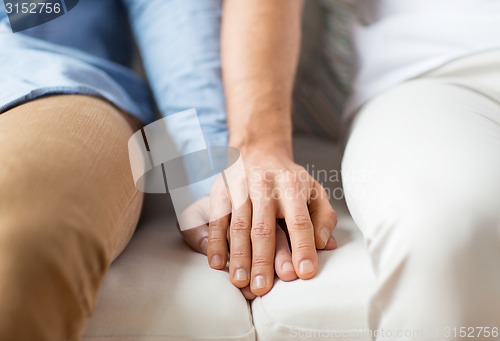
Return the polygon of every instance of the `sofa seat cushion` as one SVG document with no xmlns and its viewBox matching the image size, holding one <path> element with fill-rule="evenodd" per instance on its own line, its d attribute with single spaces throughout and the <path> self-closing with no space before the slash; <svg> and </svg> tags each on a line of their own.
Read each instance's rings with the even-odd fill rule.
<svg viewBox="0 0 500 341">
<path fill-rule="evenodd" d="M 211 339 L 225 341 L 255 341 L 255 335 L 249 305 L 238 289 L 229 282 L 227 273 L 210 269 L 205 256 L 194 252 L 185 244 L 177 230 L 175 216 L 172 212 L 161 214 L 146 212 L 145 217 L 126 249 L 112 265 L 101 290 L 96 309 L 82 340 L 103 341 L 113 340 L 126 341 L 185 341 Z M 155 195 L 153 205 L 168 206 L 167 197 Z"/>
<path fill-rule="evenodd" d="M 283 341 L 296 338 L 304 341 L 309 340 L 370 340 L 370 336 L 367 322 L 367 309 L 369 297 L 374 281 L 374 277 L 361 233 L 356 227 L 346 211 L 337 209 L 340 218 L 335 234 L 338 245 L 338 249 L 331 251 L 319 251 L 319 258 L 320 270 L 316 277 L 307 281 L 299 280 L 288 283 L 278 281 L 270 293 L 265 296 L 256 299 L 252 304 L 254 323 L 259 340 Z"/>
<path fill-rule="evenodd" d="M 334 175 L 340 169 L 341 147 L 323 140 L 300 135 L 295 137 L 295 160 L 311 171 L 331 194 L 332 203 L 338 214 L 338 225 L 334 233 L 339 247 L 334 251 L 319 251 L 320 273 L 313 279 L 306 281 L 299 280 L 287 283 L 277 280 L 270 293 L 253 301 L 250 306 L 239 291 L 230 283 L 227 271 L 210 270 L 205 256 L 194 252 L 185 244 L 176 228 L 172 204 L 165 195 L 148 195 L 142 219 L 134 236 L 122 255 L 114 262 L 104 282 L 94 315 L 89 323 L 84 340 L 101 341 L 134 341 L 237 340 L 281 341 L 297 338 L 301 340 L 369 340 L 367 317 L 368 300 L 374 285 L 374 277 L 362 234 L 351 219 L 343 201 L 340 180 Z M 318 175 L 318 170 L 328 170 L 328 179 Z"/>
</svg>

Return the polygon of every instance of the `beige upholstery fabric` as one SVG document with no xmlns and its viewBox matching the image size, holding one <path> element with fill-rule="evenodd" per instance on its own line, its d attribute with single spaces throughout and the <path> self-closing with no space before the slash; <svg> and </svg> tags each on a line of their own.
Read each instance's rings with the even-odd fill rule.
<svg viewBox="0 0 500 341">
<path fill-rule="evenodd" d="M 361 234 L 353 224 L 352 220 L 343 213 L 339 222 L 338 230 L 335 234 L 340 246 L 334 251 L 320 253 L 321 271 L 317 277 L 309 281 L 297 281 L 290 283 L 278 282 L 271 292 L 267 295 L 254 301 L 252 307 L 254 322 L 260 340 L 282 341 L 297 338 L 304 340 L 370 340 L 366 319 L 368 298 L 373 281 L 373 276 Z"/>
<path fill-rule="evenodd" d="M 205 256 L 193 252 L 184 244 L 175 226 L 175 220 L 166 197 L 156 197 L 154 203 L 147 204 L 143 219 L 130 245 L 112 266 L 106 280 L 97 305 L 97 309 L 87 329 L 85 340 L 153 341 L 174 340 L 178 341 L 207 339 L 220 340 L 259 340 L 263 341 L 288 340 L 300 336 L 300 340 L 309 340 L 322 333 L 321 340 L 370 340 L 366 337 L 367 319 L 366 313 L 368 297 L 373 283 L 373 277 L 361 233 L 357 229 L 340 200 L 333 203 L 339 214 L 339 224 L 335 233 L 339 246 L 337 250 L 320 253 L 320 273 L 314 280 L 286 283 L 278 281 L 270 294 L 254 301 L 250 309 L 240 292 L 230 284 L 227 273 L 211 270 L 207 265 Z M 298 136 L 295 141 L 296 156 L 298 161 L 316 172 L 321 169 L 330 171 L 328 179 L 320 177 L 335 197 L 340 198 L 341 192 L 340 184 L 335 177 L 340 157 L 338 147 L 334 144 Z M 349 337 L 338 337 L 347 332 L 352 332 Z"/>
<path fill-rule="evenodd" d="M 149 202 L 140 225 L 127 249 L 113 264 L 107 276 L 98 301 L 97 308 L 83 340 L 116 340 L 137 341 L 141 340 L 170 341 L 199 340 L 211 337 L 223 341 L 245 341 L 256 340 L 248 303 L 237 289 L 229 282 L 227 273 L 211 270 L 208 265 L 205 256 L 194 252 L 185 244 L 177 230 L 175 216 L 171 208 L 171 204 L 166 196 L 155 195 L 148 197 Z"/>
</svg>

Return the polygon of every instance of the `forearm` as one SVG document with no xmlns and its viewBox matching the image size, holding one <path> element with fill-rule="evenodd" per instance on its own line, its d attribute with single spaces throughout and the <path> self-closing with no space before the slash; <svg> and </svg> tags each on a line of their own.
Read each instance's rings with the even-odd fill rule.
<svg viewBox="0 0 500 341">
<path fill-rule="evenodd" d="M 226 97 L 230 145 L 240 148 L 244 153 L 254 149 L 263 152 L 281 153 L 292 157 L 292 136 L 291 114 L 293 86 L 300 45 L 300 29 L 302 0 L 226 0 L 224 4 L 222 30 L 222 47 L 223 75 Z"/>
<path fill-rule="evenodd" d="M 210 212 L 231 212 L 231 216 L 218 214 L 216 219 L 209 224 L 207 235 L 207 255 L 212 268 L 221 270 L 226 268 L 229 253 L 229 272 L 232 283 L 239 288 L 252 290 L 250 295 L 264 295 L 272 288 L 276 273 L 282 281 L 311 278 L 316 274 L 318 263 L 316 249 L 333 249 L 336 245 L 330 235 L 335 225 L 335 214 L 329 203 L 324 189 L 308 175 L 304 168 L 294 163 L 292 153 L 292 126 L 291 122 L 292 92 L 299 52 L 302 0 L 224 0 L 222 35 L 222 68 L 228 116 L 229 144 L 242 151 L 246 172 L 227 172 L 226 177 L 212 188 L 210 202 Z M 234 184 L 230 189 L 231 198 L 240 197 L 246 199 L 243 204 L 234 205 L 228 195 L 227 184 Z M 285 218 L 290 244 L 282 228 L 277 225 L 277 219 Z M 314 197 L 306 193 L 319 193 Z"/>
</svg>

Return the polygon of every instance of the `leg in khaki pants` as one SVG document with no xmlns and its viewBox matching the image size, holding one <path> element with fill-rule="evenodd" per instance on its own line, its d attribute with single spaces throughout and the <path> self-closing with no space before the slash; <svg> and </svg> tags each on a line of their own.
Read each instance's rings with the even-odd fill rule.
<svg viewBox="0 0 500 341">
<path fill-rule="evenodd" d="M 49 97 L 22 105 L 0 115 L 0 340 L 51 340 L 77 340 L 86 320 L 91 313 L 101 281 L 112 260 L 120 253 L 132 234 L 140 214 L 142 196 L 134 187 L 128 159 L 127 142 L 133 131 L 131 119 L 103 100 L 91 97 L 66 95 Z"/>
</svg>

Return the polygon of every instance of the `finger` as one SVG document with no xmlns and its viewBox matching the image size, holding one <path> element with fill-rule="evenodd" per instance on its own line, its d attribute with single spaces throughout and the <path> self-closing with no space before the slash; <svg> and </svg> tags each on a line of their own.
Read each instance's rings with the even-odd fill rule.
<svg viewBox="0 0 500 341">
<path fill-rule="evenodd" d="M 210 207 L 210 200 L 209 196 L 200 199 L 195 202 L 185 209 L 178 217 L 178 221 L 177 226 L 181 232 L 188 231 L 188 230 L 206 225 L 209 221 Z"/>
<path fill-rule="evenodd" d="M 242 293 L 247 300 L 252 300 L 256 298 L 256 295 L 253 294 L 249 286 L 248 286 L 241 289 L 240 289 Z"/>
<path fill-rule="evenodd" d="M 315 244 L 317 249 L 325 249 L 327 245 L 331 247 L 333 243 L 328 244 L 334 229 L 337 223 L 337 216 L 328 199 L 325 189 L 315 180 L 313 187 L 310 193 L 309 206 L 309 210 L 314 230 Z"/>
<path fill-rule="evenodd" d="M 202 226 L 183 231 L 181 233 L 185 242 L 195 251 L 207 255 L 208 237 L 208 225 L 204 225 Z"/>
<path fill-rule="evenodd" d="M 250 200 L 247 200 L 247 203 L 233 212 L 231 217 L 230 228 L 230 255 L 229 270 L 231 281 L 236 287 L 241 288 L 247 287 L 250 282 L 251 258 L 251 244 L 250 237 L 252 208 Z"/>
<path fill-rule="evenodd" d="M 209 221 L 210 201 L 209 197 L 204 197 L 193 204 L 183 211 L 177 224 L 177 227 L 181 233 L 185 242 L 194 250 L 203 254 L 207 255 L 208 233 L 208 225 L 205 223 Z"/>
<path fill-rule="evenodd" d="M 220 180 L 212 189 L 210 196 L 210 219 L 208 227 L 208 237 L 207 254 L 209 263 L 212 268 L 220 270 L 224 269 L 226 266 L 228 254 L 227 243 L 227 232 L 229 224 L 231 205 L 225 187 Z"/>
<path fill-rule="evenodd" d="M 292 281 L 298 278 L 293 265 L 291 252 L 289 247 L 287 238 L 285 233 L 278 223 L 276 230 L 276 246 L 275 265 L 275 269 L 276 273 L 281 280 L 286 281 Z"/>
<path fill-rule="evenodd" d="M 279 187 L 281 193 L 279 201 L 281 212 L 283 213 L 288 229 L 292 252 L 292 259 L 295 270 L 298 276 L 302 279 L 310 279 L 316 274 L 317 268 L 317 256 L 314 238 L 314 231 L 307 205 L 309 183 L 300 179 L 298 174 L 290 172 L 282 176 Z"/>
<path fill-rule="evenodd" d="M 272 288 L 274 280 L 275 233 L 276 227 L 276 208 L 271 196 L 273 183 L 272 175 L 264 172 L 260 180 L 251 183 L 252 215 L 252 227 L 251 231 L 252 253 L 251 284 L 251 289 L 254 294 L 258 296 L 264 295 Z"/>
<path fill-rule="evenodd" d="M 337 243 L 336 239 L 332 236 L 331 236 L 327 244 L 324 249 L 325 250 L 332 250 L 337 248 Z"/>
<path fill-rule="evenodd" d="M 214 269 L 222 270 L 226 267 L 228 250 L 227 249 L 227 232 L 229 221 L 229 215 L 221 218 L 210 222 L 208 229 L 208 236 L 207 255 L 209 262 L 210 266 Z"/>
</svg>

